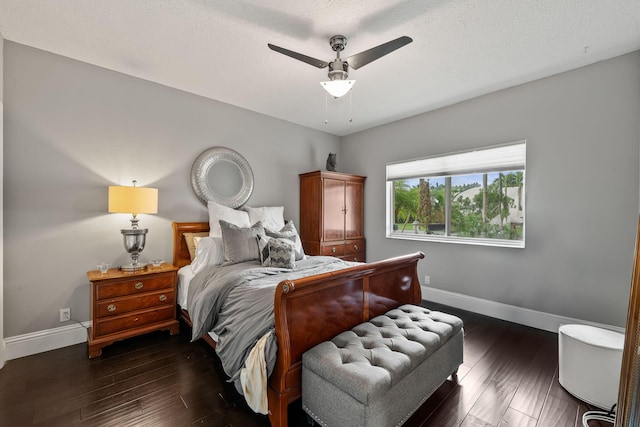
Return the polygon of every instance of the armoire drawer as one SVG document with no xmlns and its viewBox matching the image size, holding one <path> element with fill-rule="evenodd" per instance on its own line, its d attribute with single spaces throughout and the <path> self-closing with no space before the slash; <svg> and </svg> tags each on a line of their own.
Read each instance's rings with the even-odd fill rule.
<svg viewBox="0 0 640 427">
<path fill-rule="evenodd" d="M 346 261 L 357 262 L 366 262 L 366 253 L 364 252 L 360 252 L 358 253 L 346 255 L 342 257 L 341 258 Z"/>
<path fill-rule="evenodd" d="M 322 247 L 322 255 L 329 256 L 340 257 L 344 256 L 345 252 L 345 246 L 343 242 L 339 242 L 341 243 L 330 244 L 332 243 L 326 244 L 325 243 Z"/>
<path fill-rule="evenodd" d="M 361 240 L 350 240 L 345 243 L 345 254 L 346 256 L 355 254 L 366 251 L 366 244 L 364 239 L 359 239 Z"/>
</svg>

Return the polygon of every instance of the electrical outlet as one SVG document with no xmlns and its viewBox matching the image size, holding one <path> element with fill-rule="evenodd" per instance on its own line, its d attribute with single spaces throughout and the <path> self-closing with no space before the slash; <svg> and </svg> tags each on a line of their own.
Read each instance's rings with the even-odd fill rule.
<svg viewBox="0 0 640 427">
<path fill-rule="evenodd" d="M 70 312 L 70 308 L 64 308 L 60 309 L 60 322 L 62 322 L 69 321 L 71 318 Z"/>
<path fill-rule="evenodd" d="M 429 275 L 425 275 L 424 279 L 424 283 L 425 285 L 429 285 L 430 283 L 430 277 Z"/>
</svg>

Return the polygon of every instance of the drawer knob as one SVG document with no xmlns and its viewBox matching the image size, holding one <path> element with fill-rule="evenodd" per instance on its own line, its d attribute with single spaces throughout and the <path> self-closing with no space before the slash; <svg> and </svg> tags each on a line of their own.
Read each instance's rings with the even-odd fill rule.
<svg viewBox="0 0 640 427">
<path fill-rule="evenodd" d="M 336 247 L 332 247 L 332 251 L 331 249 L 332 253 L 336 253 Z"/>
<path fill-rule="evenodd" d="M 356 245 L 358 244 L 354 245 L 354 250 L 356 250 L 357 252 L 358 248 L 358 245 Z"/>
<path fill-rule="evenodd" d="M 163 294 L 159 296 L 159 300 L 162 302 L 166 301 L 167 300 L 167 296 L 164 294 Z"/>
<path fill-rule="evenodd" d="M 135 284 L 135 289 L 139 290 L 143 288 L 143 286 L 144 286 L 142 282 L 139 282 Z"/>
<path fill-rule="evenodd" d="M 116 306 L 114 304 L 110 304 L 107 306 L 107 310 L 110 312 L 112 312 L 116 310 Z"/>
<path fill-rule="evenodd" d="M 137 317 L 133 320 L 136 322 L 140 319 Z"/>
<path fill-rule="evenodd" d="M 356 257 L 354 257 L 354 262 L 358 262 L 358 258 Z"/>
</svg>

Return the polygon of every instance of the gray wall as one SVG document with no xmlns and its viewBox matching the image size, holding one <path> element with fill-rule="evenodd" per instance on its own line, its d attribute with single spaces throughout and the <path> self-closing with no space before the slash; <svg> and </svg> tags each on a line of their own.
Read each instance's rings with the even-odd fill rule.
<svg viewBox="0 0 640 427">
<path fill-rule="evenodd" d="M 5 323 L 5 336 L 9 337 L 59 326 L 59 308 L 70 307 L 73 318 L 83 322 L 89 319 L 89 289 L 85 274 L 101 261 L 118 265 L 127 261 L 120 229 L 129 227 L 129 215 L 107 213 L 107 186 L 112 185 L 129 185 L 134 178 L 142 185 L 159 188 L 159 215 L 140 215 L 141 225 L 149 230 L 143 258 L 172 260 L 171 221 L 207 221 L 207 210 L 195 197 L 190 186 L 189 176 L 192 163 L 198 154 L 212 146 L 228 146 L 242 154 L 252 166 L 256 183 L 249 205 L 285 205 L 285 216 L 297 221 L 299 217 L 298 173 L 323 168 L 328 151 L 339 152 L 341 140 L 337 137 L 204 98 L 7 41 L 4 48 L 4 83 L 5 119 L 4 161 Z"/>
<path fill-rule="evenodd" d="M 3 118 L 4 95 L 3 88 L 3 75 L 4 39 L 0 33 L 0 260 L 3 259 L 3 194 L 2 186 L 3 180 L 3 137 L 4 133 Z M 3 367 L 5 361 L 4 336 L 4 324 L 3 320 L 4 316 L 4 295 L 3 267 L 1 262 L 0 265 L 0 368 Z"/>
<path fill-rule="evenodd" d="M 248 159 L 257 181 L 250 206 L 284 204 L 286 217 L 299 219 L 297 173 L 323 168 L 327 152 L 339 152 L 340 170 L 367 175 L 365 221 L 370 261 L 421 249 L 428 257 L 420 265 L 420 277 L 429 273 L 433 287 L 532 309 L 621 326 L 625 320 L 639 202 L 640 80 L 640 54 L 636 53 L 482 97 L 433 112 L 342 138 L 342 147 L 339 138 L 224 104 L 6 41 L 4 51 L 4 89 L 0 98 L 4 103 L 4 336 L 8 337 L 60 326 L 58 308 L 71 307 L 74 320 L 89 320 L 89 291 L 85 273 L 99 262 L 123 263 L 127 260 L 119 230 L 129 225 L 127 215 L 107 214 L 107 186 L 138 180 L 141 185 L 159 188 L 159 215 L 141 215 L 141 224 L 150 229 L 143 257 L 171 259 L 171 221 L 207 220 L 206 210 L 193 195 L 189 182 L 190 164 L 203 149 L 219 145 L 234 148 Z M 524 138 L 528 140 L 527 199 L 527 248 L 511 249 L 390 240 L 384 237 L 384 167 L 387 162 L 485 146 Z"/>
<path fill-rule="evenodd" d="M 365 193 L 365 219 L 368 259 L 375 260 L 412 251 L 424 251 L 427 257 L 420 265 L 420 278 L 429 273 L 432 287 L 457 293 L 555 314 L 619 326 L 625 324 L 638 215 L 640 86 L 640 53 L 635 53 L 491 94 L 422 115 L 345 137 L 342 141 L 342 166 L 351 172 L 368 176 Z M 385 238 L 385 163 L 469 149 L 521 139 L 527 139 L 526 249 L 513 249 L 438 243 L 399 241 Z"/>
<path fill-rule="evenodd" d="M 4 97 L 3 84 L 2 85 L 3 79 L 3 68 L 4 46 L 4 39 L 0 33 L 0 101 L 1 103 Z"/>
</svg>

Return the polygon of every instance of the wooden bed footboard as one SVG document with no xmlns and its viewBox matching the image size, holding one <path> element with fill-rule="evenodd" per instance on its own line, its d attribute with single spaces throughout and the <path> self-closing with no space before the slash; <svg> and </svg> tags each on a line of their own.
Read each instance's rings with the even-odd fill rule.
<svg viewBox="0 0 640 427">
<path fill-rule="evenodd" d="M 421 292 L 417 271 L 417 262 L 425 256 L 421 252 L 381 261 L 360 265 L 346 269 L 279 283 L 276 290 L 274 312 L 278 351 L 276 364 L 270 377 L 268 389 L 269 415 L 272 427 L 286 427 L 288 404 L 301 397 L 302 354 L 312 347 L 360 324 L 403 304 L 420 304 Z"/>
<path fill-rule="evenodd" d="M 301 364 L 302 354 L 313 346 L 374 317 L 406 303 L 419 304 L 421 300 L 421 291 L 417 271 L 418 261 L 424 258 L 424 253 L 417 253 L 366 264 L 362 264 L 346 269 L 279 283 L 276 289 L 274 305 L 275 325 L 278 347 L 276 365 L 269 379 L 268 394 L 270 423 L 273 427 L 287 427 L 288 405 L 301 397 Z M 178 267 L 188 265 L 191 261 L 183 233 L 209 231 L 209 224 L 205 222 L 174 222 L 173 226 L 174 244 L 173 264 Z M 191 327 L 191 323 L 188 313 L 182 309 L 181 317 Z M 215 342 L 207 335 L 204 339 L 214 348 Z"/>
</svg>

